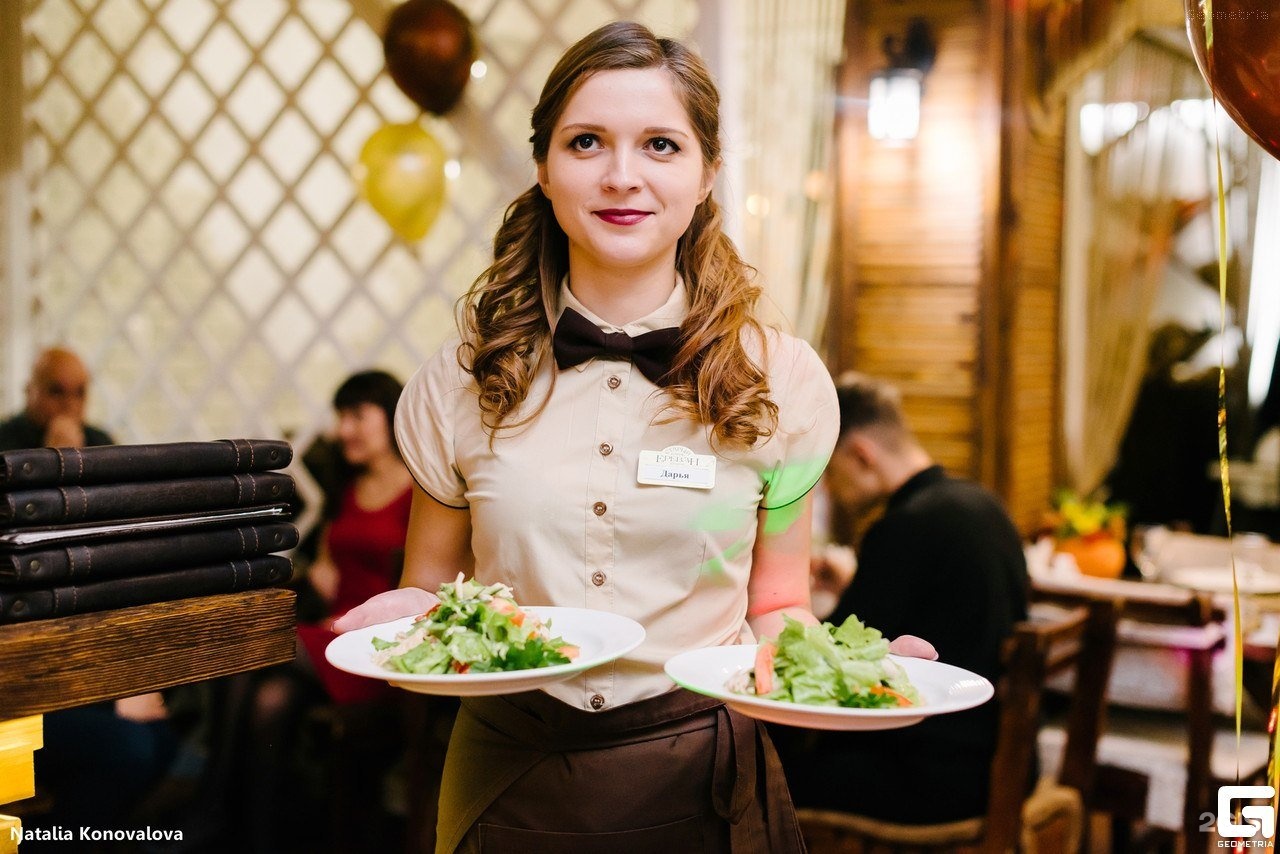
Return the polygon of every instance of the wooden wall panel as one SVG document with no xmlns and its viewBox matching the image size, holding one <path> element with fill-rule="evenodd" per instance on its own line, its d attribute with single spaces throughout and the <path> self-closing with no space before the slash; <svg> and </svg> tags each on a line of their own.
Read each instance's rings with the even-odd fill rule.
<svg viewBox="0 0 1280 854">
<path fill-rule="evenodd" d="M 838 204 L 841 213 L 836 260 L 840 282 L 833 299 L 830 358 L 837 369 L 853 368 L 895 383 L 902 390 L 907 417 L 931 454 L 955 474 L 979 478 L 982 419 L 983 304 L 991 263 L 985 248 L 992 228 L 997 178 L 988 149 L 999 141 L 991 120 L 998 120 L 998 93 L 990 74 L 989 20 L 981 0 L 852 0 L 846 37 L 847 63 L 841 72 L 842 104 L 863 105 L 842 111 L 838 120 Z M 886 35 L 901 35 L 910 17 L 923 15 L 932 25 L 939 52 L 925 83 L 920 137 L 911 144 L 894 148 L 870 140 L 865 132 L 865 92 L 870 75 L 885 63 L 879 46 Z"/>
<path fill-rule="evenodd" d="M 1033 530 L 1050 499 L 1058 468 L 1058 298 L 1062 212 L 1062 130 L 1060 125 L 1030 129 L 1028 99 L 1037 71 L 1024 7 L 995 0 L 851 0 L 846 28 L 847 59 L 839 74 L 843 108 L 837 119 L 838 226 L 834 259 L 838 281 L 832 299 L 829 358 L 836 369 L 853 368 L 889 380 L 901 388 L 908 417 L 930 453 L 953 473 L 978 479 L 999 492 L 1021 529 Z M 897 149 L 871 141 L 865 131 L 865 95 L 870 75 L 884 64 L 879 45 L 886 34 L 902 34 L 908 19 L 919 14 L 931 23 L 938 46 L 937 61 L 926 79 L 919 139 Z"/>
<path fill-rule="evenodd" d="M 1036 527 L 1058 481 L 1057 449 L 1060 418 L 1058 387 L 1059 293 L 1060 285 L 1063 182 L 1063 129 L 1060 121 L 1027 133 L 1021 144 L 1026 152 L 1018 220 L 1023 225 L 1016 237 L 1021 243 L 1018 268 L 1007 271 L 1013 291 L 1010 331 L 1009 393 L 1003 413 L 1008 423 L 1005 452 L 1002 456 L 1002 491 L 1016 522 L 1026 531 Z"/>
</svg>

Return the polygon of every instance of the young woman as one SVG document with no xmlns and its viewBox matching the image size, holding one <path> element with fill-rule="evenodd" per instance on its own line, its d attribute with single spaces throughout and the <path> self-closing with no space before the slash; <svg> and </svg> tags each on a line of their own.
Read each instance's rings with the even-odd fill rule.
<svg viewBox="0 0 1280 854">
<path fill-rule="evenodd" d="M 365 371 L 349 376 L 332 397 L 344 479 L 325 527 L 318 556 L 310 567 L 307 579 L 327 604 L 326 616 L 318 622 L 297 625 L 298 655 L 294 661 L 232 680 L 226 709 L 232 720 L 246 715 L 243 739 L 232 743 L 233 764 L 214 773 L 225 774 L 227 794 L 246 833 L 245 851 L 280 851 L 310 818 L 302 808 L 295 762 L 301 724 L 308 709 L 326 703 L 349 704 L 388 700 L 392 692 L 387 685 L 346 674 L 326 662 L 324 648 L 336 636 L 331 627 L 332 619 L 376 594 L 393 589 L 401 573 L 412 494 L 412 480 L 398 452 L 393 431 L 394 411 L 403 386 L 395 377 L 383 371 Z"/>
<path fill-rule="evenodd" d="M 401 572 L 412 494 L 412 479 L 399 453 L 393 430 L 394 413 L 403 385 L 385 370 L 362 371 L 347 378 L 335 392 L 333 400 L 342 472 L 341 491 L 335 495 L 316 560 L 310 566 L 306 578 L 328 607 L 324 620 L 298 626 L 299 640 L 331 700 L 342 703 L 373 699 L 383 686 L 336 670 L 324 659 L 324 648 L 335 636 L 331 628 L 332 620 L 377 594 L 394 588 Z"/>
<path fill-rule="evenodd" d="M 754 311 L 760 290 L 724 232 L 711 189 L 720 160 L 718 94 L 702 61 L 688 49 L 630 22 L 604 26 L 572 46 L 553 69 L 531 118 L 538 183 L 512 203 L 495 238 L 494 261 L 462 301 L 460 338 L 445 345 L 409 382 L 396 413 L 397 436 L 419 490 L 414 496 L 402 589 L 376 597 L 336 622 L 339 631 L 423 611 L 436 601 L 430 592 L 459 573 L 511 584 L 522 602 L 611 610 L 642 622 L 648 638 L 632 655 L 540 692 L 464 700 L 449 750 L 440 805 L 438 851 L 791 851 L 803 848 L 775 754 L 761 726 L 710 699 L 675 689 L 661 667 L 676 652 L 776 634 L 786 613 L 808 622 L 809 491 L 823 470 L 836 438 L 838 415 L 830 376 L 808 344 L 760 325 Z M 684 462 L 653 477 L 639 476 L 641 461 L 662 451 Z"/>
</svg>

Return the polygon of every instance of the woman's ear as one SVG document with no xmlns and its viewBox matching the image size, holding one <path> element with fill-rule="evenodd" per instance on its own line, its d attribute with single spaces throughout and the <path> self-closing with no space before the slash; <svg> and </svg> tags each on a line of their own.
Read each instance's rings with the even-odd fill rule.
<svg viewBox="0 0 1280 854">
<path fill-rule="evenodd" d="M 547 195 L 548 184 L 549 184 L 547 171 L 545 163 L 538 163 L 536 168 L 537 182 L 545 195 Z"/>
<path fill-rule="evenodd" d="M 703 172 L 699 204 L 706 201 L 713 189 L 714 183 L 722 164 L 722 158 L 717 158 L 711 165 L 704 167 Z"/>
</svg>

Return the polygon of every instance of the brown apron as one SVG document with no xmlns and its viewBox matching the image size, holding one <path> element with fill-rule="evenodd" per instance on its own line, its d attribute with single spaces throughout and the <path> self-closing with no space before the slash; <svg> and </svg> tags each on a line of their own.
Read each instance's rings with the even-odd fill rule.
<svg viewBox="0 0 1280 854">
<path fill-rule="evenodd" d="M 805 851 L 780 762 L 763 726 L 712 699 L 677 689 L 663 695 L 601 712 L 585 712 L 538 691 L 502 697 L 464 698 L 444 764 L 436 854 L 495 852 L 602 854 L 713 852 L 717 854 L 786 854 Z"/>
</svg>

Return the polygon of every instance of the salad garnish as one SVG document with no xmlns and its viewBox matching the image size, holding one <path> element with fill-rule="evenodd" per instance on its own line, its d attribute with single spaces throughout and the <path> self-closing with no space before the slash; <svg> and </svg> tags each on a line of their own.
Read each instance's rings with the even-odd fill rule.
<svg viewBox="0 0 1280 854">
<path fill-rule="evenodd" d="M 830 623 L 808 626 L 784 616 L 784 629 L 776 639 L 762 639 L 758 646 L 754 667 L 736 677 L 729 685 L 730 690 L 774 700 L 804 704 L 858 708 L 888 708 L 917 705 L 920 701 L 918 693 L 900 666 L 888 657 L 888 642 L 878 630 L 865 625 L 852 614 L 838 627 Z"/>
<path fill-rule="evenodd" d="M 393 641 L 373 637 L 374 661 L 392 671 L 413 674 L 481 673 L 530 669 L 568 663 L 578 656 L 578 647 L 552 635 L 549 624 L 517 605 L 510 587 L 501 583 L 483 585 L 460 574 L 455 581 L 443 584 L 437 594 L 440 600 L 432 609 L 416 618 L 408 630 L 398 633 Z"/>
</svg>

